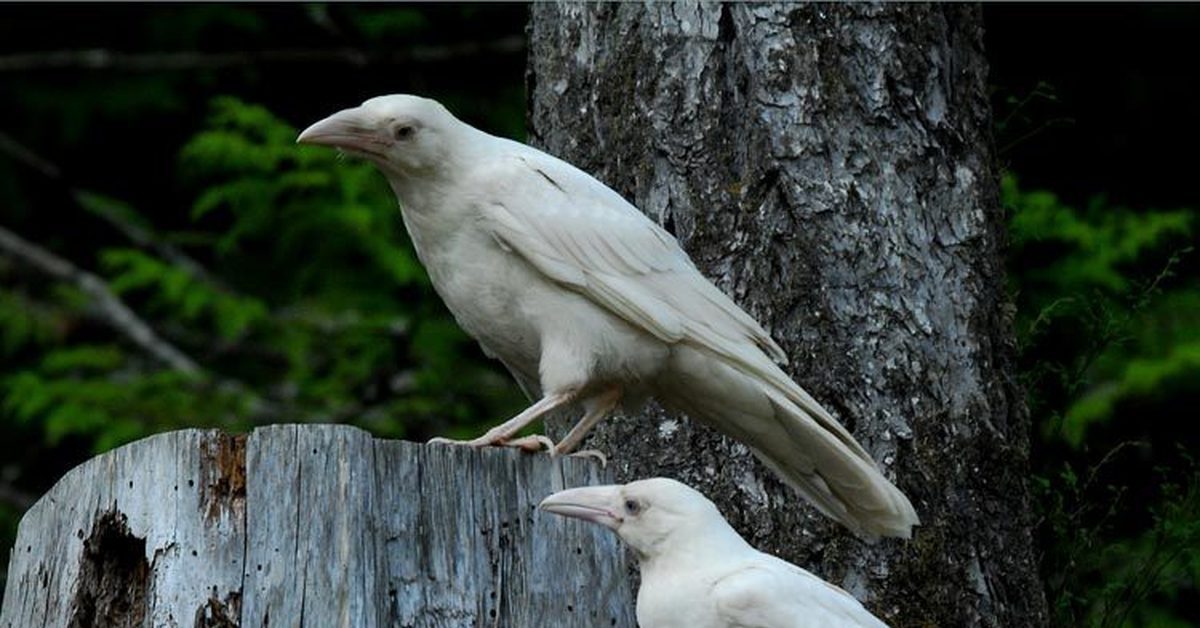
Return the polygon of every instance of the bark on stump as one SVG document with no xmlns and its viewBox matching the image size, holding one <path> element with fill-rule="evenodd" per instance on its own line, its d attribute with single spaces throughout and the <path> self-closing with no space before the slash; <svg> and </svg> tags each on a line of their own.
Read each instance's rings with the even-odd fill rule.
<svg viewBox="0 0 1200 628">
<path fill-rule="evenodd" d="M 528 82 L 531 140 L 606 182 L 678 237 L 699 268 L 768 328 L 791 357 L 790 373 L 853 432 L 911 499 L 923 521 L 913 541 L 864 545 L 816 513 L 756 462 L 744 447 L 704 427 L 660 412 L 602 423 L 589 445 L 607 451 L 620 479 L 672 475 L 707 492 L 748 540 L 846 587 L 894 626 L 1038 626 L 1046 624 L 1045 603 L 1034 560 L 1027 481 L 1028 419 L 1013 377 L 1013 338 L 1001 264 L 1005 224 L 998 196 L 979 7 L 955 4 L 621 4 L 535 4 L 532 9 Z"/>
<path fill-rule="evenodd" d="M 350 627 L 392 626 L 421 628 L 505 626 L 633 627 L 632 606 L 623 555 L 614 536 L 596 527 L 537 512 L 534 506 L 547 494 L 566 487 L 604 482 L 597 464 L 579 459 L 552 460 L 547 456 L 377 440 L 360 430 L 343 426 L 287 425 L 260 428 L 247 437 L 193 429 L 155 436 L 99 456 L 71 471 L 24 516 L 11 557 L 0 627 L 273 626 Z"/>
</svg>

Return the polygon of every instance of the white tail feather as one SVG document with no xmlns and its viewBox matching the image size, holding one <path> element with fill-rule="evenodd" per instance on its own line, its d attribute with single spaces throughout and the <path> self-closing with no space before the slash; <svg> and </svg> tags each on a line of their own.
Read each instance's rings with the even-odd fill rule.
<svg viewBox="0 0 1200 628">
<path fill-rule="evenodd" d="M 672 372 L 678 380 L 675 387 L 670 381 L 661 383 L 659 396 L 673 406 L 745 443 L 766 466 L 825 514 L 867 539 L 882 536 L 910 538 L 912 527 L 920 522 L 907 496 L 883 476 L 872 459 L 853 437 L 794 383 L 779 371 L 781 377 L 763 377 L 701 349 L 677 347 Z M 815 407 L 813 412 L 802 406 Z"/>
</svg>

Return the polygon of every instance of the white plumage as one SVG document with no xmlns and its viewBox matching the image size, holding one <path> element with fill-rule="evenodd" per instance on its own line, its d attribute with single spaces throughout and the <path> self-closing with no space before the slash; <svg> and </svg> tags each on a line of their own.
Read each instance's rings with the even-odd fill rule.
<svg viewBox="0 0 1200 628">
<path fill-rule="evenodd" d="M 602 183 L 567 163 L 528 146 L 487 134 L 457 120 L 437 102 L 405 94 L 375 98 L 322 120 L 305 130 L 297 141 L 335 146 L 373 161 L 387 177 L 400 202 L 405 225 L 436 289 L 461 326 L 507 367 L 535 402 L 530 408 L 468 444 L 529 444 L 528 439 L 512 440 L 519 429 L 556 407 L 579 403 L 585 417 L 554 449 L 555 454 L 573 451 L 591 427 L 620 403 L 635 407 L 651 396 L 746 443 L 765 464 L 824 512 L 864 536 L 908 536 L 918 520 L 909 500 L 881 474 L 870 457 L 844 428 L 775 364 L 786 360 L 782 350 L 758 323 L 700 274 L 673 237 Z"/>
<path fill-rule="evenodd" d="M 674 480 L 655 478 L 617 486 L 604 486 L 569 489 L 547 497 L 539 506 L 545 511 L 593 522 L 614 530 L 639 556 L 641 583 L 637 598 L 637 617 L 640 628 L 825 628 L 838 627 L 887 628 L 847 592 L 792 564 L 754 549 L 727 523 L 714 504 L 694 489 Z"/>
</svg>

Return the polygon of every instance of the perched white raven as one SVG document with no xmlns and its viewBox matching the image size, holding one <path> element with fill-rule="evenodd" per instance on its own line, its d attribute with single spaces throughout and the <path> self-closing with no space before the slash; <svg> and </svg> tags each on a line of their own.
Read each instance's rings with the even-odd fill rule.
<svg viewBox="0 0 1200 628">
<path fill-rule="evenodd" d="M 712 502 L 692 488 L 675 480 L 655 478 L 622 485 L 573 488 L 548 496 L 539 506 L 544 511 L 597 523 L 615 531 L 638 555 L 642 580 L 637 598 L 637 618 L 640 628 L 824 628 L 837 627 L 886 628 L 885 624 L 866 611 L 852 595 L 803 569 L 752 547 L 729 525 Z"/>
<path fill-rule="evenodd" d="M 775 364 L 787 358 L 765 330 L 701 274 L 675 239 L 615 192 L 570 164 L 523 144 L 489 135 L 456 119 L 436 101 L 408 95 L 376 97 L 311 125 L 297 141 L 332 146 L 371 161 L 385 174 L 399 200 L 403 220 L 434 287 L 464 330 L 478 340 L 486 353 L 501 360 L 535 402 L 528 409 L 467 444 L 476 445 L 513 444 L 516 432 L 552 409 L 573 403 L 582 406 L 584 417 L 557 445 L 550 444 L 554 453 L 570 453 L 592 427 L 620 403 L 634 409 L 650 396 L 747 444 L 764 463 L 825 513 L 863 536 L 909 536 L 918 519 L 908 499 L 880 471 L 850 433 Z"/>
</svg>

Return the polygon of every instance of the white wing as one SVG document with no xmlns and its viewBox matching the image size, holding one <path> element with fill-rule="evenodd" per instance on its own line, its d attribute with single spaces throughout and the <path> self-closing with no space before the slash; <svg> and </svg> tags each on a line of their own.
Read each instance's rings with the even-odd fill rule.
<svg viewBox="0 0 1200 628">
<path fill-rule="evenodd" d="M 713 597 L 722 626 L 730 628 L 805 628 L 828 627 L 887 628 L 887 626 L 864 609 L 859 602 L 843 590 L 806 571 L 773 557 L 764 557 L 772 560 L 761 565 L 743 568 L 717 581 L 713 589 Z"/>
<path fill-rule="evenodd" d="M 785 361 L 783 352 L 766 331 L 698 271 L 673 237 L 606 186 L 571 165 L 522 144 L 496 139 L 496 152 L 477 169 L 469 186 L 480 212 L 481 227 L 552 280 L 588 297 L 591 301 L 667 343 L 687 343 L 746 377 L 717 373 L 709 383 L 745 395 L 751 404 L 731 407 L 727 400 L 716 400 L 705 407 L 676 398 L 671 401 L 746 443 L 762 461 L 827 514 L 868 538 L 880 534 L 907 537 L 917 518 L 907 498 L 879 472 L 872 458 L 849 432 L 771 360 Z M 692 378 L 695 372 L 672 374 Z"/>
<path fill-rule="evenodd" d="M 811 421 L 843 443 L 853 454 L 873 465 L 873 460 L 837 421 L 771 361 L 786 362 L 786 355 L 762 327 L 700 273 L 675 238 L 602 183 L 566 162 L 518 143 L 499 139 L 497 145 L 504 155 L 488 162 L 475 189 L 486 190 L 486 195 L 476 199 L 494 236 L 553 280 L 580 293 L 667 343 L 689 341 L 723 357 L 768 382 L 809 415 Z"/>
<path fill-rule="evenodd" d="M 490 183 L 482 188 L 496 192 L 482 208 L 493 220 L 494 233 L 549 277 L 576 290 L 666 342 L 677 342 L 686 338 L 735 360 L 748 349 L 760 348 L 779 361 L 787 357 L 764 329 L 700 274 L 673 237 L 607 187 L 567 163 L 515 143 L 526 154 L 512 154 L 497 161 L 487 176 Z"/>
</svg>

